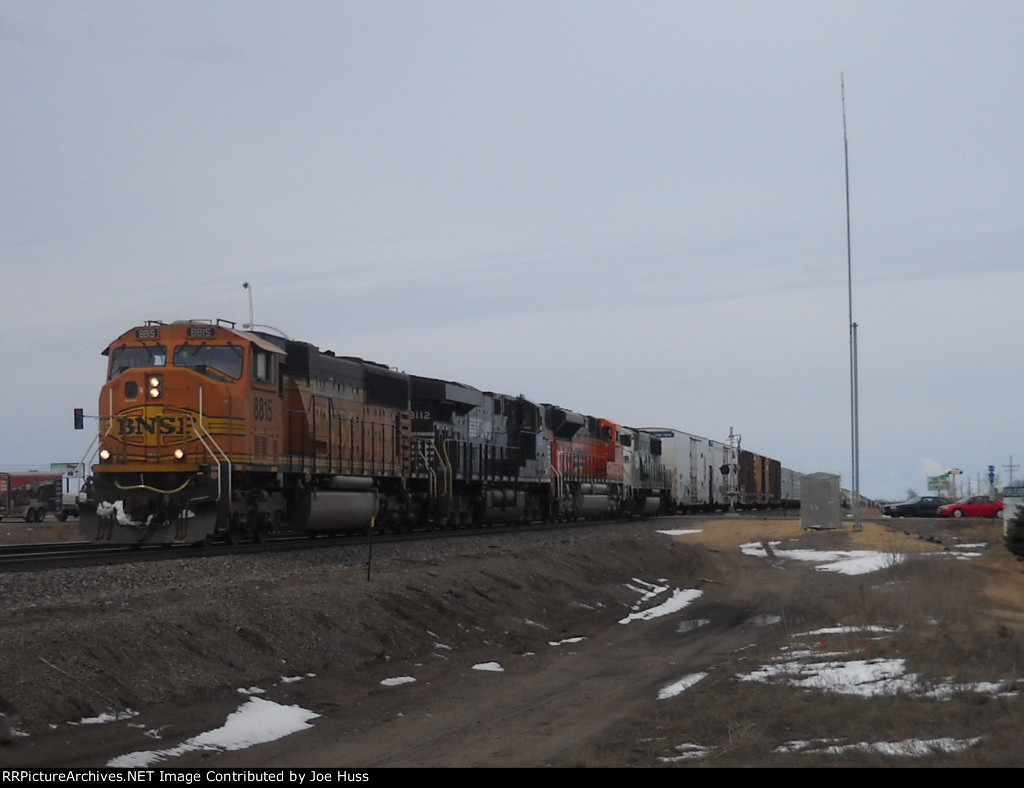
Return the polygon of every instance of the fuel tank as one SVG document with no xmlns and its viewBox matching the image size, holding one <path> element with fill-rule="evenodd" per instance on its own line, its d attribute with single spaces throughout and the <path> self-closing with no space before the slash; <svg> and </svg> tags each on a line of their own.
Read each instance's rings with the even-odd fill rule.
<svg viewBox="0 0 1024 788">
<path fill-rule="evenodd" d="M 300 493 L 296 502 L 289 512 L 289 523 L 292 527 L 311 532 L 324 532 L 366 530 L 372 526 L 378 510 L 378 492 L 372 488 L 373 480 L 368 478 L 336 476 L 325 482 L 321 489 L 305 490 Z"/>
</svg>

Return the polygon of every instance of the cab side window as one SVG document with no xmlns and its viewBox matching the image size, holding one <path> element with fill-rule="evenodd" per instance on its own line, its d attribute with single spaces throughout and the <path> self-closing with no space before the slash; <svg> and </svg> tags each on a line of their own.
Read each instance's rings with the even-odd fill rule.
<svg viewBox="0 0 1024 788">
<path fill-rule="evenodd" d="M 258 348 L 254 348 L 253 353 L 253 377 L 254 381 L 271 385 L 275 384 L 277 380 L 277 359 L 275 354 L 269 353 Z"/>
</svg>

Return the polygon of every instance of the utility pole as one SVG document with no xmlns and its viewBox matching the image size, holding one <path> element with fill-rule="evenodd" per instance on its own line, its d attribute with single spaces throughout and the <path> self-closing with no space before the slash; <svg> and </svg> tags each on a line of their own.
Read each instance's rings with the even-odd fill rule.
<svg viewBox="0 0 1024 788">
<path fill-rule="evenodd" d="M 845 89 L 844 80 L 841 73 L 841 89 L 843 124 L 846 203 L 847 264 L 848 272 L 850 361 L 851 413 L 851 440 L 853 497 L 852 506 L 854 522 L 853 530 L 857 532 L 862 531 L 860 499 L 859 438 L 858 370 L 857 349 L 857 333 L 858 325 L 853 318 L 851 232 L 848 151 L 845 104 Z"/>
<path fill-rule="evenodd" d="M 1021 466 L 1018 464 L 1014 464 L 1012 455 L 1010 455 L 1009 460 L 1009 464 L 1002 467 L 1008 472 L 1009 476 L 1009 482 L 1007 486 L 1013 486 L 1014 482 L 1014 470 Z"/>
</svg>

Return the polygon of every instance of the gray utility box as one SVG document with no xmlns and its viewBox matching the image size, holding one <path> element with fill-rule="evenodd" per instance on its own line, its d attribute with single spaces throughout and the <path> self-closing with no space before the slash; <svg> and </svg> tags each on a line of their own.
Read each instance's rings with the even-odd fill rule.
<svg viewBox="0 0 1024 788">
<path fill-rule="evenodd" d="M 805 529 L 839 529 L 842 525 L 840 475 L 819 472 L 803 475 L 801 482 L 801 526 Z"/>
</svg>

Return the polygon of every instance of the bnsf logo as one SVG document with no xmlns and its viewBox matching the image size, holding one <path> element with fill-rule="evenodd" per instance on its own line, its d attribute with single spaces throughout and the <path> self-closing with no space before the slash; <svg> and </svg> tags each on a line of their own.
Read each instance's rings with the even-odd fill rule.
<svg viewBox="0 0 1024 788">
<path fill-rule="evenodd" d="M 119 434 L 123 437 L 146 435 L 177 436 L 184 435 L 186 431 L 186 417 L 160 416 L 146 418 L 141 416 L 117 418 Z"/>
</svg>

